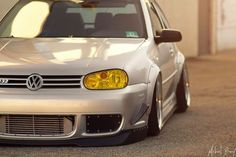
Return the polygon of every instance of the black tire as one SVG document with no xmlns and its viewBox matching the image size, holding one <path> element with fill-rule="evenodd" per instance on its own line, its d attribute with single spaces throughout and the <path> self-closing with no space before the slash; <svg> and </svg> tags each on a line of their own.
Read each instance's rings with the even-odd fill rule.
<svg viewBox="0 0 236 157">
<path fill-rule="evenodd" d="M 178 84 L 176 93 L 177 101 L 177 108 L 176 112 L 179 113 L 181 113 L 186 112 L 189 106 L 190 105 L 188 101 L 191 101 L 187 99 L 190 99 L 190 97 L 188 98 L 185 92 L 189 92 L 189 85 L 188 74 L 186 66 L 184 66 L 181 76 L 180 80 Z M 187 93 L 187 94 L 191 94 L 189 93 Z M 188 91 L 187 90 L 188 87 Z"/>
<path fill-rule="evenodd" d="M 156 99 L 157 95 L 156 97 L 157 89 L 157 82 L 154 89 L 154 90 L 151 109 L 149 116 L 148 123 L 148 136 L 155 136 L 159 135 L 159 134 L 161 130 L 159 127 L 159 125 L 157 113 L 157 104 Z M 159 79 L 158 81 L 160 81 Z"/>
</svg>

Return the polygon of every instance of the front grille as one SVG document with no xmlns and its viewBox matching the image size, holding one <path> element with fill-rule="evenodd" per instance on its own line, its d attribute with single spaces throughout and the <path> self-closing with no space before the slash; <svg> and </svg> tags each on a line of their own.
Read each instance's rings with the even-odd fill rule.
<svg viewBox="0 0 236 157">
<path fill-rule="evenodd" d="M 35 137 L 40 136 L 38 137 L 45 136 L 64 136 L 69 134 L 73 131 L 75 120 L 74 116 L 50 116 L 30 115 L 3 115 L 1 116 L 0 117 L 0 134 L 3 134 L 17 136 L 22 136 Z"/>
<path fill-rule="evenodd" d="M 43 83 L 42 88 L 80 88 L 81 86 L 81 80 L 82 76 L 80 75 L 64 75 L 66 76 L 58 75 L 44 75 L 40 76 L 43 78 Z M 7 83 L 1 83 L 0 81 L 0 88 L 27 88 L 26 82 L 29 76 L 30 75 L 0 75 L 0 79 L 5 80 L 7 80 Z"/>
</svg>

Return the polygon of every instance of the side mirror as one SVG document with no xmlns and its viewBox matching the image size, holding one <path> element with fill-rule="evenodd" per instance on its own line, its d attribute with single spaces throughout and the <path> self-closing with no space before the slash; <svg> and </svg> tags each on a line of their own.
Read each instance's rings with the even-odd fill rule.
<svg viewBox="0 0 236 157">
<path fill-rule="evenodd" d="M 159 36 L 155 36 L 154 39 L 157 45 L 158 44 L 166 42 L 178 42 L 182 40 L 182 35 L 180 31 L 169 29 L 164 29 L 160 34 Z"/>
</svg>

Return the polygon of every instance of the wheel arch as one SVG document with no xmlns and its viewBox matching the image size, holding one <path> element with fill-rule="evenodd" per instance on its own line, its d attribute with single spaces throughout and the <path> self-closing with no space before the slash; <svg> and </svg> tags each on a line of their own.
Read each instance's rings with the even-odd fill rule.
<svg viewBox="0 0 236 157">
<path fill-rule="evenodd" d="M 155 65 L 152 65 L 150 68 L 149 72 L 148 83 L 147 98 L 147 103 L 150 109 L 151 109 L 152 102 L 154 91 L 156 84 L 156 80 L 157 82 L 158 77 L 162 77 L 162 74 L 160 68 Z M 150 110 L 149 111 L 150 113 Z"/>
<path fill-rule="evenodd" d="M 178 66 L 178 74 L 176 78 L 178 79 L 175 81 L 179 82 L 180 80 L 183 69 L 186 64 L 186 59 L 184 55 L 179 51 L 178 50 L 178 54 L 176 59 L 178 60 L 176 61 Z"/>
</svg>

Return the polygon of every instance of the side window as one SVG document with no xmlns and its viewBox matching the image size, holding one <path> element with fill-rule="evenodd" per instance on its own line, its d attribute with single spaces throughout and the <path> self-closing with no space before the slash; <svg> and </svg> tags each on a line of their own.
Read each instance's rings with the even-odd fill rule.
<svg viewBox="0 0 236 157">
<path fill-rule="evenodd" d="M 158 13 L 158 15 L 160 15 L 163 22 L 164 28 L 166 29 L 170 28 L 170 25 L 167 19 L 159 5 L 155 2 L 156 3 L 153 3 L 154 6 Z"/>
<path fill-rule="evenodd" d="M 159 17 L 156 10 L 152 4 L 148 2 L 147 3 L 147 4 L 151 20 L 152 24 L 153 31 L 154 35 L 157 35 L 161 33 L 163 27 L 162 26 L 162 22 Z"/>
</svg>

